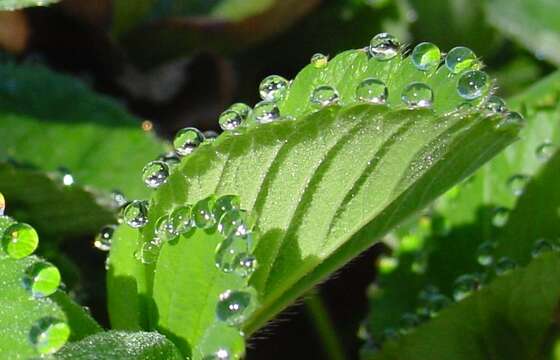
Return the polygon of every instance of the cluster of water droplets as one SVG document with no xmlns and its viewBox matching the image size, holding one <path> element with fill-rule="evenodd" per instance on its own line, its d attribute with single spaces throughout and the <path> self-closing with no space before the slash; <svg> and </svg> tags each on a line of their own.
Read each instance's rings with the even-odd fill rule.
<svg viewBox="0 0 560 360">
<path fill-rule="evenodd" d="M 1 241 L 0 258 L 9 258 L 17 260 L 21 260 L 33 254 L 39 243 L 39 237 L 34 228 L 27 224 L 19 222 L 4 214 L 6 202 L 3 196 L 0 192 L 0 237 Z M 52 354 L 59 350 L 67 341 L 70 335 L 70 328 L 65 321 L 51 317 L 44 317 L 37 320 L 29 330 L 28 335 L 29 342 L 33 345 L 38 354 L 42 356 Z M 22 274 L 21 285 L 29 294 L 31 298 L 39 301 L 55 293 L 61 284 L 61 277 L 58 268 L 49 263 L 39 260 L 31 264 Z"/>
</svg>

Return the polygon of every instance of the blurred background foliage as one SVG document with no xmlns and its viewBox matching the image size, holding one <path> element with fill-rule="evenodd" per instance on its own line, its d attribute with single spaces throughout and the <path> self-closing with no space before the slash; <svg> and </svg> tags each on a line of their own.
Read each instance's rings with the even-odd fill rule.
<svg viewBox="0 0 560 360">
<path fill-rule="evenodd" d="M 53 5 L 0 13 L 0 46 L 4 60 L 30 65 L 40 64 L 78 78 L 98 92 L 113 97 L 140 120 L 145 128 L 167 139 L 181 127 L 194 126 L 204 130 L 218 130 L 217 117 L 231 102 L 242 101 L 253 105 L 257 100 L 257 87 L 262 78 L 272 73 L 292 78 L 317 51 L 331 56 L 343 50 L 367 45 L 372 35 L 382 31 L 391 32 L 410 46 L 422 41 L 432 41 L 446 51 L 457 45 L 469 46 L 481 57 L 499 84 L 499 95 L 506 97 L 515 95 L 540 78 L 554 71 L 560 63 L 560 2 L 555 0 L 159 0 L 63 0 Z M 304 307 L 296 307 L 262 332 L 252 341 L 257 346 L 249 351 L 249 358 L 324 358 L 320 337 L 311 323 L 311 315 L 324 308 L 329 312 L 345 355 L 330 350 L 331 358 L 356 358 L 361 344 L 356 334 L 367 309 L 366 287 L 376 278 L 374 262 L 385 249 L 377 245 L 344 269 L 343 282 L 333 278 L 318 291 L 324 296 L 325 304 L 308 301 L 310 311 L 303 311 Z M 68 283 L 101 322 L 106 321 L 104 310 L 103 258 L 89 246 L 61 244 L 56 238 L 43 252 L 61 268 Z M 126 118 L 116 110 L 105 121 L 114 121 L 116 126 Z M 93 234 L 86 232 L 82 241 L 72 242 L 90 244 Z M 6 7 L 10 0 L 0 0 L 0 5 Z M 164 145 L 150 144 L 152 148 L 163 149 Z M 5 167 L 1 171 L 13 171 Z"/>
</svg>

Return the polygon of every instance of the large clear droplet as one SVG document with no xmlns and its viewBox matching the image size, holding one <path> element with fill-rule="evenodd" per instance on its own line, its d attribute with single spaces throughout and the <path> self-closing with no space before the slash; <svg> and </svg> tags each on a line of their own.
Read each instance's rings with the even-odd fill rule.
<svg viewBox="0 0 560 360">
<path fill-rule="evenodd" d="M 280 111 L 276 103 L 268 101 L 262 101 L 256 104 L 252 114 L 254 119 L 257 124 L 261 124 L 270 123 L 279 119 L 280 117 Z"/>
<path fill-rule="evenodd" d="M 142 180 L 148 187 L 152 188 L 156 188 L 165 183 L 166 182 L 170 172 L 169 167 L 167 163 L 163 161 L 152 161 L 145 166 L 142 171 Z"/>
<path fill-rule="evenodd" d="M 457 278 L 454 284 L 453 297 L 455 301 L 460 301 L 467 297 L 475 291 L 479 289 L 480 285 L 480 280 L 478 276 L 470 274 L 466 274 L 461 276 Z"/>
<path fill-rule="evenodd" d="M 457 83 L 457 91 L 459 95 L 463 98 L 467 100 L 473 100 L 478 98 L 486 94 L 490 87 L 490 80 L 488 76 L 485 72 L 477 70 L 471 70 L 464 73 L 459 79 Z"/>
<path fill-rule="evenodd" d="M 230 131 L 234 130 L 239 127 L 242 123 L 243 119 L 240 114 L 234 111 L 230 110 L 225 110 L 219 117 L 218 123 L 221 129 L 225 131 Z"/>
<path fill-rule="evenodd" d="M 141 228 L 145 226 L 148 222 L 148 202 L 139 200 L 134 200 L 125 207 L 123 211 L 123 216 L 124 220 L 130 227 L 135 228 Z"/>
<path fill-rule="evenodd" d="M 314 67 L 318 69 L 326 67 L 328 64 L 328 56 L 325 55 L 321 53 L 315 53 L 311 58 L 310 62 Z"/>
<path fill-rule="evenodd" d="M 66 344 L 70 335 L 70 328 L 65 322 L 51 317 L 45 317 L 34 323 L 29 332 L 29 338 L 31 343 L 32 343 L 39 354 L 44 355 L 53 354 Z"/>
<path fill-rule="evenodd" d="M 490 266 L 494 261 L 494 252 L 496 247 L 496 243 L 492 241 L 486 241 L 479 245 L 477 249 L 477 262 L 482 266 Z"/>
<path fill-rule="evenodd" d="M 476 56 L 473 51 L 468 48 L 464 47 L 456 47 L 451 49 L 447 55 L 445 60 L 445 64 L 449 71 L 455 74 L 461 73 L 466 70 L 475 69 L 478 65 L 478 61 Z"/>
<path fill-rule="evenodd" d="M 535 242 L 535 243 L 531 252 L 531 254 L 533 258 L 537 258 L 545 254 L 553 251 L 554 247 L 551 242 L 548 241 L 544 239 L 540 239 Z"/>
<path fill-rule="evenodd" d="M 524 123 L 524 119 L 520 113 L 516 112 L 509 112 L 496 126 L 497 129 L 506 131 L 505 130 L 513 128 L 517 128 L 521 127 Z"/>
<path fill-rule="evenodd" d="M 195 226 L 202 229 L 207 229 L 211 228 L 216 225 L 217 220 L 216 219 L 213 212 L 214 206 L 214 200 L 211 196 L 210 198 L 203 199 L 197 202 L 194 206 L 192 210 L 192 217 L 194 221 Z"/>
<path fill-rule="evenodd" d="M 517 263 L 513 260 L 507 257 L 501 257 L 496 263 L 495 273 L 500 276 L 505 275 L 509 273 L 514 270 L 517 266 Z"/>
<path fill-rule="evenodd" d="M 192 229 L 194 225 L 192 218 L 192 207 L 188 206 L 183 206 L 176 209 L 171 213 L 170 218 L 174 231 L 179 235 L 186 233 Z"/>
<path fill-rule="evenodd" d="M 400 44 L 398 40 L 394 36 L 387 33 L 380 33 L 373 37 L 370 43 L 369 48 L 369 52 L 372 57 L 378 60 L 384 61 L 389 60 L 395 57 L 398 53 L 400 48 Z"/>
<path fill-rule="evenodd" d="M 38 262 L 29 267 L 26 271 L 23 280 L 24 287 L 30 291 L 35 298 L 43 298 L 55 293 L 60 285 L 61 277 L 59 270 L 53 265 L 43 262 Z"/>
<path fill-rule="evenodd" d="M 216 219 L 219 219 L 226 213 L 233 210 L 240 210 L 240 200 L 239 196 L 235 195 L 225 195 L 218 198 L 215 203 L 213 211 Z"/>
<path fill-rule="evenodd" d="M 558 148 L 556 145 L 550 142 L 545 142 L 537 147 L 535 151 L 536 156 L 539 160 L 544 161 L 546 161 L 552 157 Z"/>
<path fill-rule="evenodd" d="M 271 75 L 262 80 L 259 87 L 259 92 L 262 99 L 266 101 L 271 101 L 275 102 L 281 100 L 285 95 L 288 88 L 288 80 L 280 76 L 276 75 Z"/>
<path fill-rule="evenodd" d="M 252 111 L 252 108 L 248 105 L 244 103 L 235 103 L 234 104 L 230 106 L 228 110 L 233 111 L 240 115 L 242 119 L 243 120 L 247 120 L 249 116 Z"/>
<path fill-rule="evenodd" d="M 380 80 L 372 78 L 368 78 L 360 82 L 356 89 L 356 96 L 358 101 L 365 102 L 372 104 L 385 104 L 387 100 L 388 96 L 388 91 L 387 87 L 384 82 Z"/>
<path fill-rule="evenodd" d="M 36 249 L 39 243 L 39 238 L 37 233 L 34 228 L 27 224 L 23 223 L 16 223 L 9 226 L 4 232 L 2 239 L 2 245 L 4 250 L 11 258 L 20 259 L 31 255 Z"/>
<path fill-rule="evenodd" d="M 112 240 L 116 227 L 115 225 L 109 225 L 104 227 L 103 227 L 95 238 L 94 243 L 94 247 L 102 251 L 109 251 L 111 247 Z"/>
<path fill-rule="evenodd" d="M 240 326 L 252 313 L 256 307 L 257 299 L 255 290 L 251 288 L 248 288 L 242 291 L 234 290 L 227 290 L 220 295 L 216 310 L 216 312 L 218 319 L 232 326 Z"/>
<path fill-rule="evenodd" d="M 437 68 L 441 61 L 441 51 L 437 46 L 432 43 L 426 42 L 422 42 L 415 47 L 411 55 L 411 59 L 416 68 L 422 71 L 431 71 Z"/>
<path fill-rule="evenodd" d="M 157 241 L 146 241 L 141 245 L 139 250 L 135 254 L 136 259 L 140 261 L 141 263 L 146 264 L 152 264 L 156 262 L 159 254 L 160 248 L 160 243 Z"/>
<path fill-rule="evenodd" d="M 526 186 L 530 179 L 527 175 L 517 174 L 512 176 L 508 179 L 507 184 L 514 196 L 520 196 L 522 195 L 524 191 Z"/>
<path fill-rule="evenodd" d="M 507 109 L 505 101 L 501 98 L 497 96 L 493 95 L 488 98 L 486 105 L 486 109 L 492 113 L 493 114 L 503 113 L 508 110 Z"/>
<path fill-rule="evenodd" d="M 178 235 L 173 225 L 173 221 L 171 219 L 169 215 L 162 215 L 156 222 L 155 230 L 157 239 L 161 242 L 166 242 L 175 239 Z"/>
<path fill-rule="evenodd" d="M 217 247 L 215 255 L 215 264 L 222 271 L 227 273 L 232 272 L 239 268 L 242 261 L 250 255 L 253 245 L 253 238 L 251 234 L 247 234 L 242 236 L 232 234 L 220 243 Z"/>
<path fill-rule="evenodd" d="M 177 154 L 181 156 L 185 156 L 191 153 L 205 140 L 204 136 L 198 129 L 190 127 L 182 129 L 177 132 L 173 141 L 173 145 Z"/>
<path fill-rule="evenodd" d="M 324 107 L 334 105 L 338 103 L 339 99 L 339 95 L 337 91 L 332 87 L 328 85 L 323 85 L 315 88 L 311 94 L 310 101 L 315 105 L 320 107 Z"/>
<path fill-rule="evenodd" d="M 499 207 L 494 210 L 494 212 L 492 220 L 492 224 L 497 227 L 504 227 L 507 222 L 509 218 L 510 210 L 507 208 L 503 207 Z"/>
<path fill-rule="evenodd" d="M 430 86 L 424 83 L 418 82 L 413 82 L 406 87 L 403 91 L 401 97 L 402 101 L 411 109 L 424 108 L 431 108 L 433 101 L 433 92 Z"/>
<path fill-rule="evenodd" d="M 198 356 L 193 357 L 197 359 L 208 360 L 240 360 L 244 357 L 245 351 L 245 346 L 244 335 L 237 329 L 223 322 L 214 322 L 214 324 L 207 329 L 205 334 L 197 345 L 196 350 Z"/>
<path fill-rule="evenodd" d="M 234 268 L 234 272 L 238 275 L 244 278 L 251 276 L 252 273 L 256 270 L 257 266 L 257 260 L 255 256 L 251 255 L 247 255 L 239 258 L 239 264 Z"/>
<path fill-rule="evenodd" d="M 247 213 L 243 210 L 234 209 L 229 211 L 222 215 L 218 223 L 218 230 L 226 237 L 232 234 L 240 236 L 246 235 L 249 231 L 248 226 Z"/>
</svg>

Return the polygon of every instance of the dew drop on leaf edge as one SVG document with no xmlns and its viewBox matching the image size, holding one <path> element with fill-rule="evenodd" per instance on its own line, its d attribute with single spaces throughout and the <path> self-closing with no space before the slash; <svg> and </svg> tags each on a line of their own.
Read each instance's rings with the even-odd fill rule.
<svg viewBox="0 0 560 360">
<path fill-rule="evenodd" d="M 399 52 L 400 48 L 400 44 L 396 37 L 390 34 L 386 33 L 381 33 L 374 36 L 370 42 L 369 48 L 368 50 L 370 55 L 374 58 L 381 61 L 386 61 L 391 59 L 395 57 Z"/>
<path fill-rule="evenodd" d="M 25 272 L 23 280 L 24 287 L 30 291 L 33 297 L 38 298 L 46 297 L 56 292 L 61 282 L 61 276 L 57 267 L 45 262 L 37 262 L 30 266 Z"/>
<path fill-rule="evenodd" d="M 421 71 L 429 71 L 433 70 L 438 67 L 441 61 L 441 51 L 435 44 L 427 42 L 422 42 L 416 46 L 413 50 L 411 55 L 411 59 L 416 68 Z"/>
<path fill-rule="evenodd" d="M 65 345 L 69 338 L 70 334 L 70 328 L 65 322 L 52 317 L 46 317 L 40 319 L 34 323 L 29 332 L 29 339 L 39 354 L 44 355 L 53 354 Z"/>
<path fill-rule="evenodd" d="M 21 259 L 30 255 L 35 251 L 39 243 L 39 238 L 37 233 L 34 228 L 27 224 L 23 223 L 14 223 L 5 230 L 2 239 L 2 246 L 5 252 L 12 258 L 17 259 Z"/>
</svg>

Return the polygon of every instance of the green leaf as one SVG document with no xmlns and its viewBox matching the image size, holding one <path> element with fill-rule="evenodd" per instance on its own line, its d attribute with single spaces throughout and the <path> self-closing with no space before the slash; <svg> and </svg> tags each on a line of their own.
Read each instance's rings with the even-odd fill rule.
<svg viewBox="0 0 560 360">
<path fill-rule="evenodd" d="M 27 7 L 38 6 L 43 6 L 55 3 L 61 0 L 0 0 L 0 11 L 15 10 Z"/>
<path fill-rule="evenodd" d="M 531 262 L 526 268 L 516 270 L 495 280 L 487 287 L 440 312 L 438 317 L 420 326 L 397 341 L 388 341 L 380 352 L 362 357 L 370 360 L 390 359 L 408 360 L 421 359 L 432 359 L 481 360 L 490 358 L 519 360 L 546 358 L 543 349 L 552 318 L 560 298 L 560 285 L 557 280 L 560 269 L 560 256 L 556 254 L 549 254 Z"/>
<path fill-rule="evenodd" d="M 477 248 L 483 242 L 496 240 L 504 236 L 504 228 L 495 226 L 493 222 L 498 208 L 514 208 L 520 198 L 514 194 L 508 183 L 512 176 L 522 174 L 530 178 L 540 171 L 547 162 L 548 156 L 539 155 L 537 150 L 545 144 L 550 144 L 552 151 L 560 144 L 560 128 L 557 123 L 560 106 L 558 99 L 560 88 L 560 73 L 556 72 L 508 102 L 515 109 L 522 111 L 528 121 L 521 131 L 520 140 L 510 146 L 475 173 L 472 177 L 437 200 L 433 207 L 430 217 L 423 216 L 410 228 L 400 232 L 398 244 L 394 244 L 392 257 L 381 261 L 386 263 L 397 262 L 396 268 L 381 269 L 378 286 L 371 294 L 371 312 L 367 321 L 367 327 L 374 337 L 380 337 L 385 328 L 397 327 L 402 314 L 416 310 L 419 292 L 428 285 L 433 285 L 446 294 L 452 293 L 455 279 L 462 274 L 480 272 L 483 268 L 477 263 Z M 518 238 L 517 232 L 512 232 L 509 237 Z"/>
<path fill-rule="evenodd" d="M 30 222 L 43 235 L 49 237 L 56 237 L 62 234 L 69 237 L 79 235 L 96 233 L 103 225 L 115 222 L 113 200 L 105 194 L 76 185 L 64 186 L 58 177 L 40 171 L 18 167 L 7 163 L 0 163 L 0 188 L 8 200 L 8 208 L 13 216 L 25 222 Z"/>
<path fill-rule="evenodd" d="M 14 159 L 20 164 L 46 171 L 55 171 L 61 167 L 68 169 L 73 176 L 77 184 L 84 184 L 108 191 L 118 189 L 131 197 L 141 197 L 150 193 L 141 180 L 141 170 L 146 163 L 161 154 L 165 148 L 152 134 L 142 131 L 140 123 L 119 105 L 108 98 L 97 95 L 77 80 L 54 73 L 40 66 L 18 66 L 14 64 L 2 64 L 0 68 L 0 131 L 3 135 L 0 145 L 0 160 Z M 49 89 L 48 93 L 36 94 L 38 88 Z"/>
<path fill-rule="evenodd" d="M 4 358 L 26 358 L 35 357 L 39 355 L 30 340 L 29 333 L 34 324 L 40 319 L 50 317 L 67 323 L 70 329 L 70 341 L 75 341 L 102 330 L 100 326 L 80 307 L 72 302 L 65 294 L 59 291 L 48 297 L 40 299 L 33 298 L 30 292 L 23 286 L 23 280 L 26 270 L 40 260 L 32 256 L 19 260 L 3 257 L 0 261 L 0 281 L 2 288 L 0 295 L 0 321 L 2 325 L 0 329 L 0 352 Z"/>
<path fill-rule="evenodd" d="M 125 360 L 147 360 L 151 359 L 166 360 L 179 360 L 183 358 L 173 343 L 160 334 L 156 333 L 142 332 L 131 333 L 114 331 L 103 332 L 92 335 L 77 342 L 70 343 L 57 352 L 55 358 L 63 360 L 65 359 L 98 360 L 120 359 Z"/>
<path fill-rule="evenodd" d="M 464 106 L 457 109 L 464 101 L 457 92 L 458 75 L 451 75 L 445 66 L 434 72 L 419 72 L 408 58 L 397 57 L 388 61 L 371 60 L 362 49 L 341 53 L 322 68 L 310 65 L 303 69 L 294 80 L 285 98 L 279 104 L 281 115 L 296 119 L 249 127 L 238 134 L 227 133 L 183 159 L 179 166 L 155 193 L 151 201 L 148 225 L 141 230 L 141 242 L 153 240 L 156 220 L 178 206 L 194 203 L 210 195 L 237 194 L 241 199 L 241 207 L 257 218 L 257 229 L 261 235 L 255 252 L 259 266 L 249 283 L 258 291 L 260 304 L 255 313 L 242 327 L 249 335 L 312 287 L 371 245 L 385 233 L 478 167 L 515 139 L 518 127 L 502 128 L 495 126 L 504 119 L 502 114 L 492 115 L 479 111 L 486 97 L 473 101 L 471 110 Z M 208 244 L 203 249 L 182 238 L 174 248 L 164 244 L 156 264 L 139 268 L 126 265 L 132 254 L 123 254 L 136 239 L 130 232 L 116 240 L 127 244 L 115 248 L 111 255 L 111 263 L 129 277 L 137 279 L 137 294 L 131 292 L 127 298 L 139 297 L 141 313 L 149 313 L 149 325 L 184 341 L 183 350 L 198 346 L 191 332 L 199 331 L 190 314 L 193 308 L 198 310 L 200 324 L 212 324 L 216 314 L 199 306 L 224 282 L 225 275 L 213 277 L 214 248 Z M 382 79 L 389 88 L 388 107 L 356 103 L 356 87 L 367 77 Z M 423 81 L 430 85 L 435 94 L 433 109 L 408 109 L 402 103 L 401 96 L 405 88 L 413 81 Z M 315 88 L 327 84 L 338 90 L 339 104 L 318 111 L 309 101 Z M 185 271 L 184 277 L 175 277 Z"/>
<path fill-rule="evenodd" d="M 556 1 L 544 0 L 525 1 L 521 0 L 491 0 L 486 2 L 486 8 L 489 19 L 489 23 L 530 50 L 534 52 L 539 56 L 557 65 L 560 65 L 560 25 L 557 20 L 556 14 L 560 13 L 560 3 Z"/>
</svg>

